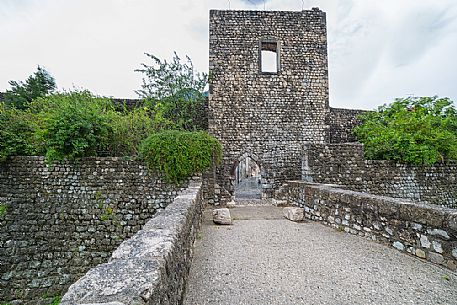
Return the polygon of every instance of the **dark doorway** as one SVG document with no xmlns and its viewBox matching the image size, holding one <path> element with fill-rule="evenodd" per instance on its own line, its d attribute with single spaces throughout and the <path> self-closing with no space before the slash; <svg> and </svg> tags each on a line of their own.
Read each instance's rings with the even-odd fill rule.
<svg viewBox="0 0 457 305">
<path fill-rule="evenodd" d="M 250 199 L 261 199 L 261 170 L 259 165 L 250 157 L 246 157 L 240 161 L 235 170 L 235 193 L 234 191 L 235 198 Z"/>
</svg>

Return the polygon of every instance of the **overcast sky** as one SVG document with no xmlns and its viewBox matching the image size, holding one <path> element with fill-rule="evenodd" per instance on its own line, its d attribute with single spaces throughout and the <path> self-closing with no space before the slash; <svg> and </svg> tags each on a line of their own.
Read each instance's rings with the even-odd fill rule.
<svg viewBox="0 0 457 305">
<path fill-rule="evenodd" d="M 162 58 L 170 58 L 175 50 L 183 57 L 188 53 L 199 71 L 208 71 L 208 9 L 238 9 L 297 10 L 319 7 L 327 14 L 330 87 L 330 104 L 334 107 L 371 109 L 396 97 L 437 95 L 450 97 L 457 102 L 457 4 L 456 0 L 303 0 L 220 0 L 0 0 L 0 92 L 9 89 L 8 80 L 23 80 L 36 70 L 37 65 L 43 66 L 55 77 L 59 89 L 86 88 L 100 95 L 120 97 L 137 97 L 134 91 L 140 88 L 142 75 L 133 71 L 147 60 L 144 51 Z"/>
</svg>

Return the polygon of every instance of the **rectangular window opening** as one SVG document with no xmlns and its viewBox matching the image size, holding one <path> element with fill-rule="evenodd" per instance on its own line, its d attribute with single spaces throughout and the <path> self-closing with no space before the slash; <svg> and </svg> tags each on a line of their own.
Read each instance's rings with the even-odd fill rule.
<svg viewBox="0 0 457 305">
<path fill-rule="evenodd" d="M 278 43 L 273 41 L 262 41 L 261 44 L 261 58 L 260 62 L 261 66 L 261 72 L 264 73 L 278 73 L 279 69 L 279 60 L 278 47 Z"/>
</svg>

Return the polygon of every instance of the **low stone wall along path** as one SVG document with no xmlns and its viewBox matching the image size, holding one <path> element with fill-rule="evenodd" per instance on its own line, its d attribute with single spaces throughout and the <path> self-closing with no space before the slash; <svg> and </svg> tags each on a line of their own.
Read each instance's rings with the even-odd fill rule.
<svg viewBox="0 0 457 305">
<path fill-rule="evenodd" d="M 311 221 L 297 223 L 284 219 L 281 208 L 266 205 L 234 207 L 230 209 L 234 225 L 228 226 L 217 226 L 212 223 L 212 214 L 210 209 L 205 211 L 202 229 L 197 238 L 185 302 L 186 305 L 281 304 L 434 304 L 457 304 L 457 274 L 433 264 L 407 255 L 396 250 L 361 237 L 350 235 Z"/>
</svg>

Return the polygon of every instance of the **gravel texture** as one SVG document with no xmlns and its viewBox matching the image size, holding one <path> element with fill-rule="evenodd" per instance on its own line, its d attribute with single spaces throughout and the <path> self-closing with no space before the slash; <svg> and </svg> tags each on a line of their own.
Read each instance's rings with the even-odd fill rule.
<svg viewBox="0 0 457 305">
<path fill-rule="evenodd" d="M 281 208 L 264 206 L 254 207 L 232 207 L 231 213 L 235 223 L 231 226 L 215 226 L 211 220 L 211 210 L 206 211 L 201 233 L 195 244 L 194 260 L 190 272 L 185 305 L 224 304 L 405 304 L 457 304 L 457 274 L 450 271 L 363 238 L 336 231 L 320 224 L 311 222 L 296 223 L 283 219 Z"/>
</svg>

